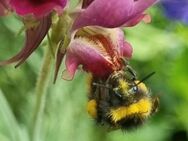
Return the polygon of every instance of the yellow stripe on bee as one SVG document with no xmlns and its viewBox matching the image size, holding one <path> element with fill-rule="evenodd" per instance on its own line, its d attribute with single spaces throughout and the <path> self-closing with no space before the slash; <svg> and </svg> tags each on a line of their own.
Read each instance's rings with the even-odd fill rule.
<svg viewBox="0 0 188 141">
<path fill-rule="evenodd" d="M 122 90 L 128 90 L 129 87 L 127 82 L 125 80 L 121 79 L 119 81 L 119 88 Z"/>
<path fill-rule="evenodd" d="M 142 117 L 144 118 L 150 115 L 152 108 L 152 101 L 151 103 L 150 99 L 147 98 L 139 100 L 137 103 L 132 104 L 128 106 L 123 106 L 119 108 L 115 109 L 113 109 L 111 110 L 109 115 L 115 123 L 121 120 L 121 119 L 129 117 L 133 115 L 133 116 L 137 114 L 137 115 Z"/>
<path fill-rule="evenodd" d="M 93 99 L 91 100 L 87 103 L 87 111 L 91 117 L 92 116 L 94 118 L 98 117 L 97 116 L 97 104 L 96 100 Z"/>
</svg>

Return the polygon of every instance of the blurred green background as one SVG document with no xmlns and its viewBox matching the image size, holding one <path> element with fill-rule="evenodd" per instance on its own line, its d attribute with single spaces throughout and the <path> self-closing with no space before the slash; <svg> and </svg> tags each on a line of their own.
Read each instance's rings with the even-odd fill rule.
<svg viewBox="0 0 188 141">
<path fill-rule="evenodd" d="M 159 7 L 154 7 L 149 11 L 152 16 L 152 24 L 140 24 L 135 27 L 125 29 L 126 38 L 132 45 L 134 49 L 133 57 L 130 62 L 131 66 L 136 70 L 139 78 L 143 77 L 149 73 L 155 71 L 155 75 L 145 82 L 151 90 L 152 94 L 160 98 L 160 105 L 159 112 L 154 115 L 145 125 L 131 132 L 123 132 L 120 130 L 108 132 L 102 128 L 97 126 L 94 122 L 88 115 L 86 111 L 87 95 L 87 74 L 81 71 L 78 71 L 73 81 L 66 81 L 62 79 L 60 74 L 55 85 L 53 83 L 53 69 L 51 72 L 51 78 L 47 93 L 42 129 L 40 136 L 41 141 L 125 141 L 187 141 L 188 123 L 188 77 L 187 73 L 188 69 L 188 26 L 173 21 L 167 20 Z M 36 97 L 34 93 L 35 84 L 39 73 L 46 44 L 44 41 L 40 48 L 37 49 L 23 65 L 16 69 L 11 65 L 0 68 L 0 141 L 29 141 L 29 131 L 33 114 Z M 24 35 L 16 35 L 23 25 L 15 15 L 0 18 L 0 60 L 4 60 L 17 53 L 23 45 Z M 62 66 L 61 71 L 65 69 Z"/>
</svg>

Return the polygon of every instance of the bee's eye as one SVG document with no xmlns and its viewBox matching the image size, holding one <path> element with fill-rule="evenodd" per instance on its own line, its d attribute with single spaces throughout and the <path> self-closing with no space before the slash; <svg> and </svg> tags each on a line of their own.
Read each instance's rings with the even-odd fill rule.
<svg viewBox="0 0 188 141">
<path fill-rule="evenodd" d="M 119 92 L 119 88 L 114 88 L 113 90 L 115 95 L 120 98 L 122 98 L 122 96 Z"/>
<path fill-rule="evenodd" d="M 127 91 L 131 94 L 136 94 L 138 91 L 138 87 L 137 86 L 133 86 L 132 88 Z"/>
</svg>

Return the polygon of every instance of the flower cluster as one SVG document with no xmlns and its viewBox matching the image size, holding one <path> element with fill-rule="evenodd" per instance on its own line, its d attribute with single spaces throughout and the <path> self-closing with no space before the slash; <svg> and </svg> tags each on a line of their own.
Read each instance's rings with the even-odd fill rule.
<svg viewBox="0 0 188 141">
<path fill-rule="evenodd" d="M 0 0 L 0 15 L 4 16 L 9 13 L 14 12 L 21 17 L 26 28 L 26 35 L 25 44 L 22 50 L 15 56 L 5 61 L 1 61 L 0 65 L 4 65 L 15 62 L 18 62 L 17 66 L 23 63 L 40 44 L 51 27 L 51 34 L 50 39 L 53 45 L 55 45 L 56 55 L 56 76 L 64 55 L 66 54 L 65 62 L 66 66 L 66 70 L 62 74 L 65 79 L 72 79 L 79 65 L 82 65 L 84 70 L 91 73 L 96 76 L 105 77 L 116 70 L 121 69 L 122 65 L 121 60 L 123 58 L 130 58 L 132 54 L 132 47 L 125 39 L 124 33 L 121 28 L 124 27 L 130 27 L 137 24 L 141 21 L 148 22 L 150 21 L 150 16 L 143 12 L 148 8 L 157 2 L 157 0 L 85 0 L 81 1 L 75 9 L 70 10 L 67 0 Z"/>
</svg>

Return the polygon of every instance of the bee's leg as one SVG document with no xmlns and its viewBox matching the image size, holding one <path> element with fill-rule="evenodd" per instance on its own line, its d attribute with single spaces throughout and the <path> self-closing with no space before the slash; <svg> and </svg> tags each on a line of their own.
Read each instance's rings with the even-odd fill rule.
<svg viewBox="0 0 188 141">
<path fill-rule="evenodd" d="M 124 70 L 123 68 L 125 75 L 126 79 L 128 79 L 132 81 L 135 81 L 137 78 L 136 73 L 130 65 L 126 65 L 128 66 L 124 67 Z"/>
<path fill-rule="evenodd" d="M 129 64 L 129 63 L 128 59 L 122 57 L 120 58 L 124 66 L 130 65 Z"/>
<path fill-rule="evenodd" d="M 131 80 L 136 80 L 136 73 L 133 68 L 129 65 L 129 61 L 125 58 L 119 58 L 121 59 L 124 66 L 123 70 L 126 72 L 129 72 L 132 76 Z"/>
<path fill-rule="evenodd" d="M 129 72 L 132 76 L 132 79 L 133 81 L 136 80 L 137 76 L 136 77 L 136 73 L 130 65 L 127 65 L 125 69 L 125 71 Z"/>
<path fill-rule="evenodd" d="M 158 97 L 155 97 L 153 98 L 152 99 L 153 106 L 152 107 L 152 113 L 151 111 L 152 114 L 158 111 L 159 105 L 159 98 Z"/>
<path fill-rule="evenodd" d="M 111 87 L 107 86 L 104 84 L 97 83 L 93 82 L 92 85 L 95 86 L 102 87 L 108 89 L 113 89 Z"/>
</svg>

